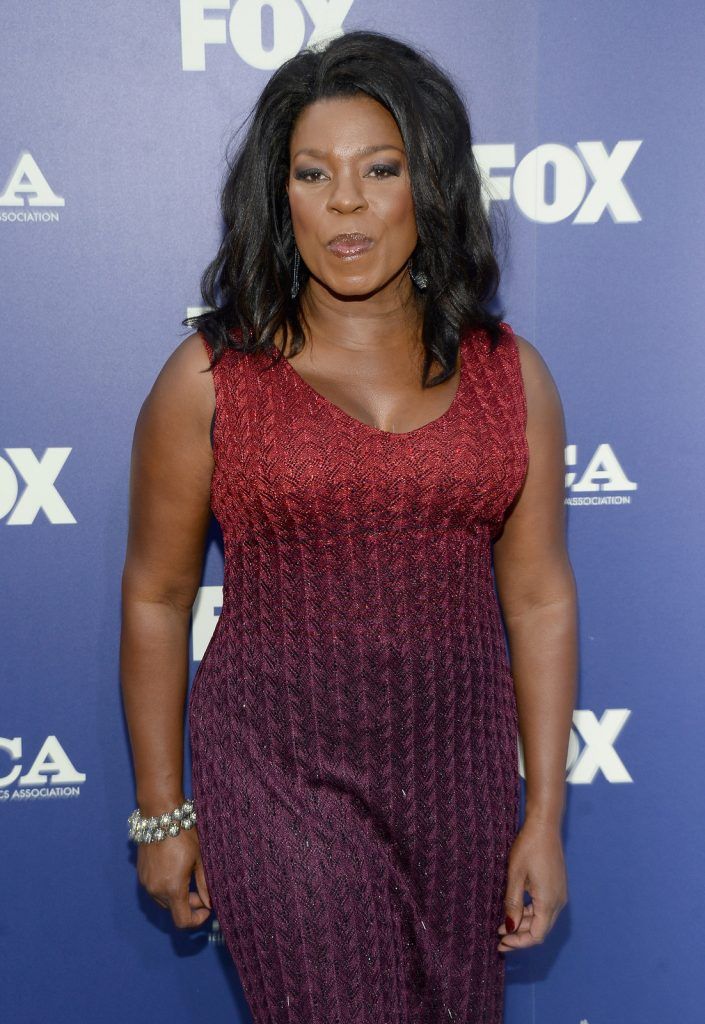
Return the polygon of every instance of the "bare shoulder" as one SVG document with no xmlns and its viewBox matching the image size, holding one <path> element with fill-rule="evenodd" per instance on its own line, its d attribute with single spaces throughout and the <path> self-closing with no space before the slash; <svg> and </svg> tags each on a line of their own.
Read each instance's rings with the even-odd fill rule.
<svg viewBox="0 0 705 1024">
<path fill-rule="evenodd" d="M 201 335 L 197 332 L 190 335 L 177 345 L 166 360 L 155 381 L 155 385 L 182 393 L 182 397 L 192 397 L 194 390 L 197 391 L 197 403 L 203 400 L 203 396 L 214 398 L 212 375 L 209 370 L 210 361 Z"/>
<path fill-rule="evenodd" d="M 138 593 L 151 600 L 166 599 L 184 609 L 190 609 L 196 596 L 210 514 L 210 492 L 214 466 L 209 434 L 209 412 L 213 403 L 212 374 L 200 372 L 209 365 L 207 352 L 200 336 L 194 333 L 178 344 L 165 361 L 141 406 L 134 429 L 130 476 L 130 521 L 124 578 Z"/>
<path fill-rule="evenodd" d="M 557 386 L 549 367 L 536 346 L 524 337 L 515 333 L 527 404 L 528 428 L 533 423 L 549 420 L 562 419 L 563 413 L 561 400 Z"/>
<path fill-rule="evenodd" d="M 207 352 L 201 336 L 196 332 L 180 342 L 170 354 L 159 371 L 143 403 L 138 416 L 135 431 L 135 444 L 164 459 L 166 452 L 179 451 L 184 459 L 187 452 L 200 453 L 207 463 L 211 457 L 210 426 L 215 404 L 215 391 Z"/>
<path fill-rule="evenodd" d="M 186 416 L 199 431 L 205 423 L 208 430 L 215 405 L 215 393 L 209 358 L 201 335 L 197 332 L 190 335 L 177 345 L 165 361 L 152 386 L 147 402 L 158 403 L 166 415 L 182 419 Z"/>
</svg>

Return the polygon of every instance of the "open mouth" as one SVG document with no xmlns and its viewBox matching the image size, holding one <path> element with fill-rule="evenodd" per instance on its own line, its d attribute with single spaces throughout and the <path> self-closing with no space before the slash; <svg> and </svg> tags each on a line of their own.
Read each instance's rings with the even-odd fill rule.
<svg viewBox="0 0 705 1024">
<path fill-rule="evenodd" d="M 374 245 L 374 241 L 368 237 L 361 234 L 356 233 L 352 234 L 338 235 L 327 244 L 327 249 L 333 254 L 341 258 L 353 258 L 361 255 L 365 253 Z"/>
</svg>

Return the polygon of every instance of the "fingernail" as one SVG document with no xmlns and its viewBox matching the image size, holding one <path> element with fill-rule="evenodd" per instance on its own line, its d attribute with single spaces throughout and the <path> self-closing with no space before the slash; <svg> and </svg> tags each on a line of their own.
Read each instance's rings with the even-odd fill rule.
<svg viewBox="0 0 705 1024">
<path fill-rule="evenodd" d="M 513 932 L 515 928 L 514 920 L 509 916 L 505 916 L 505 926 L 508 932 Z"/>
</svg>

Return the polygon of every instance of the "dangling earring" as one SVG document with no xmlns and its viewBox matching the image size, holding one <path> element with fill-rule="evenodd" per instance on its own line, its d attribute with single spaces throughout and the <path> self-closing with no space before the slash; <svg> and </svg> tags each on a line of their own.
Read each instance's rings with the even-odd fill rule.
<svg viewBox="0 0 705 1024">
<path fill-rule="evenodd" d="M 415 273 L 412 267 L 412 258 L 410 257 L 407 263 L 408 272 L 414 284 L 422 291 L 426 289 L 428 285 L 428 279 L 425 273 L 422 271 Z"/>
<path fill-rule="evenodd" d="M 293 268 L 292 280 L 291 297 L 295 298 L 298 293 L 300 285 L 299 279 L 300 255 L 296 242 L 294 246 L 295 250 Z"/>
</svg>

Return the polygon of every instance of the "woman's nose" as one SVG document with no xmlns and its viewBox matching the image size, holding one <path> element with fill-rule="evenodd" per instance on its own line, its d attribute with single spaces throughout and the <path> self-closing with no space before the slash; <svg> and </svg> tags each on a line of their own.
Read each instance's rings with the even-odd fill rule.
<svg viewBox="0 0 705 1024">
<path fill-rule="evenodd" d="M 334 179 L 333 186 L 329 194 L 328 207 L 332 209 L 347 210 L 362 208 L 368 204 L 364 194 L 362 184 L 354 173 L 338 175 Z"/>
</svg>

